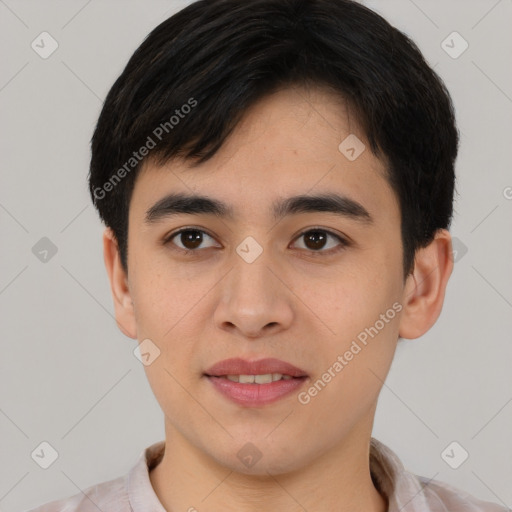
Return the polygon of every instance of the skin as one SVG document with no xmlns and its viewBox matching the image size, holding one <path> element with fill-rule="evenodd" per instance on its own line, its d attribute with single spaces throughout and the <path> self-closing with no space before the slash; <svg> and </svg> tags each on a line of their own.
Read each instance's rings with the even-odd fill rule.
<svg viewBox="0 0 512 512">
<path fill-rule="evenodd" d="M 287 512 L 308 510 L 381 512 L 387 510 L 387 500 L 374 488 L 369 469 L 369 446 L 378 396 L 391 365 L 399 336 L 413 340 L 429 330 L 441 312 L 446 286 L 453 267 L 451 237 L 447 230 L 439 230 L 431 244 L 417 252 L 414 273 L 403 279 L 399 202 L 385 178 L 385 164 L 371 153 L 365 136 L 343 102 L 326 89 L 285 89 L 263 99 L 250 110 L 215 157 L 195 169 L 179 159 L 160 167 L 148 160 L 137 179 L 129 208 L 128 273 L 123 272 L 115 239 L 109 228 L 104 232 L 104 257 L 113 295 L 117 323 L 124 334 L 140 341 L 149 337 L 162 353 L 144 370 L 165 416 L 166 450 L 162 462 L 149 474 L 153 488 L 166 510 L 235 511 L 283 510 Z M 350 346 L 360 332 L 372 325 L 397 301 L 403 308 L 306 406 L 298 401 L 296 392 L 276 402 L 256 408 L 237 405 L 217 392 L 203 374 L 211 365 L 226 358 L 239 357 L 251 360 L 274 356 L 305 370 L 311 378 L 302 391 L 318 380 Z M 325 212 L 310 212 L 287 216 L 276 223 L 270 215 L 270 205 L 277 197 L 335 191 L 361 203 L 375 219 L 371 225 Z M 145 212 L 168 192 L 200 193 L 229 203 L 235 211 L 234 221 L 208 215 L 178 215 L 147 225 L 144 221 Z M 188 242 L 178 235 L 164 246 L 165 237 L 184 226 L 207 231 L 195 253 L 183 254 L 178 249 Z M 350 239 L 350 245 L 333 254 L 340 242 L 331 236 L 319 247 L 300 234 L 314 226 Z M 338 150 L 338 145 L 352 132 L 368 147 L 353 163 Z M 252 264 L 244 261 L 234 249 L 248 236 L 252 236 L 264 251 Z M 260 460 L 248 469 L 236 454 L 249 441 L 263 454 Z"/>
</svg>

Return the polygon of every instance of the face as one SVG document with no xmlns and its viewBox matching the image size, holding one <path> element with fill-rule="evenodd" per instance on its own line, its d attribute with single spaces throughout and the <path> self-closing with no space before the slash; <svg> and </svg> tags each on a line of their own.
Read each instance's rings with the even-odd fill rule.
<svg viewBox="0 0 512 512">
<path fill-rule="evenodd" d="M 335 452 L 358 438 L 370 437 L 378 395 L 391 364 L 398 338 L 404 289 L 399 203 L 385 178 L 385 165 L 372 154 L 365 137 L 341 100 L 324 90 L 287 89 L 268 97 L 253 107 L 213 159 L 193 169 L 188 162 L 175 161 L 160 167 L 148 162 L 136 180 L 129 213 L 127 292 L 130 306 L 117 316 L 124 332 L 140 341 L 149 339 L 153 361 L 144 367 L 153 391 L 165 415 L 166 431 L 230 469 L 254 474 L 277 473 L 305 467 L 324 454 Z M 303 377 L 261 384 L 237 382 L 207 375 L 214 364 L 235 357 L 251 362 L 271 357 L 299 368 Z M 211 213 L 212 204 L 194 212 L 161 200 L 170 194 L 205 197 L 225 205 L 225 212 Z M 322 196 L 324 200 L 296 202 L 297 208 L 286 208 L 285 200 L 298 196 Z M 262 458 L 253 468 L 243 457 L 252 451 Z M 262 367 L 251 374 L 279 373 L 280 367 Z M 233 368 L 229 373 L 248 374 L 252 368 Z M 367 148 L 354 160 L 362 146 L 355 146 L 355 135 Z M 325 202 L 327 195 L 345 200 Z"/>
</svg>

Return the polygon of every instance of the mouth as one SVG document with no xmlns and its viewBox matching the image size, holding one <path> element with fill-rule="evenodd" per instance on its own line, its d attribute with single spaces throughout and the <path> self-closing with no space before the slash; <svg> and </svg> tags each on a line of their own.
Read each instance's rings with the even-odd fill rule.
<svg viewBox="0 0 512 512">
<path fill-rule="evenodd" d="M 222 375 L 218 376 L 210 375 L 206 375 L 207 377 L 218 378 L 226 379 L 231 381 L 243 384 L 267 384 L 281 380 L 300 379 L 305 377 L 292 377 L 291 375 L 278 373 L 268 373 L 270 374 L 248 375 Z"/>
<path fill-rule="evenodd" d="M 212 385 L 214 389 L 236 404 L 248 407 L 256 407 L 273 403 L 299 389 L 309 377 L 303 370 L 289 363 L 275 359 L 264 359 L 252 362 L 237 358 L 222 361 L 213 366 L 203 374 Z"/>
<path fill-rule="evenodd" d="M 277 380 L 299 377 L 308 377 L 307 373 L 303 370 L 287 362 L 278 359 L 270 358 L 262 359 L 255 361 L 249 361 L 239 358 L 234 358 L 221 361 L 215 364 L 206 371 L 205 375 L 212 377 L 222 377 L 243 378 L 238 382 L 247 383 L 254 382 L 251 377 L 258 377 L 259 381 L 263 378 L 264 382 L 255 381 L 258 383 L 265 383 Z"/>
</svg>

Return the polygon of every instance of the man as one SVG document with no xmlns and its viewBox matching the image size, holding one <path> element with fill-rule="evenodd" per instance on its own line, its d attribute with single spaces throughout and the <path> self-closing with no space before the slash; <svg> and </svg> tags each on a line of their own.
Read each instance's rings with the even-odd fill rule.
<svg viewBox="0 0 512 512">
<path fill-rule="evenodd" d="M 378 396 L 389 370 L 399 338 L 414 339 L 429 331 L 439 316 L 453 265 L 450 232 L 458 139 L 451 100 L 440 78 L 429 68 L 414 43 L 371 10 L 348 0 L 204 0 L 192 4 L 158 26 L 139 47 L 108 94 L 93 137 L 90 182 L 91 196 L 105 225 L 104 258 L 111 286 L 117 323 L 124 334 L 139 341 L 147 377 L 165 416 L 165 440 L 148 447 L 127 475 L 95 486 L 78 495 L 40 507 L 36 511 L 252 511 L 261 510 L 343 512 L 505 511 L 503 507 L 481 500 L 441 482 L 409 474 L 394 453 L 371 436 Z"/>
</svg>

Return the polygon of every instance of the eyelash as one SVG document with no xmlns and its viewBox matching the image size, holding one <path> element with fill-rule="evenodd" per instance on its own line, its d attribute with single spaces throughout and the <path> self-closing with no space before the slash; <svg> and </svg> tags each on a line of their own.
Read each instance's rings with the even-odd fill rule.
<svg viewBox="0 0 512 512">
<path fill-rule="evenodd" d="M 349 241 L 337 234 L 327 229 L 319 227 L 311 227 L 297 235 L 294 241 L 299 239 L 305 235 L 312 232 L 321 232 L 338 240 L 340 244 L 338 247 L 327 250 L 318 250 L 318 251 L 303 249 L 304 250 L 313 256 L 330 255 L 337 253 L 350 245 Z M 185 227 L 168 235 L 163 241 L 163 245 L 167 245 L 172 242 L 172 240 L 182 233 L 186 232 L 193 231 L 205 234 L 214 240 L 214 237 L 204 230 L 194 227 Z M 202 249 L 184 249 L 173 244 L 174 245 L 173 250 L 181 252 L 185 254 L 197 253 Z"/>
</svg>

